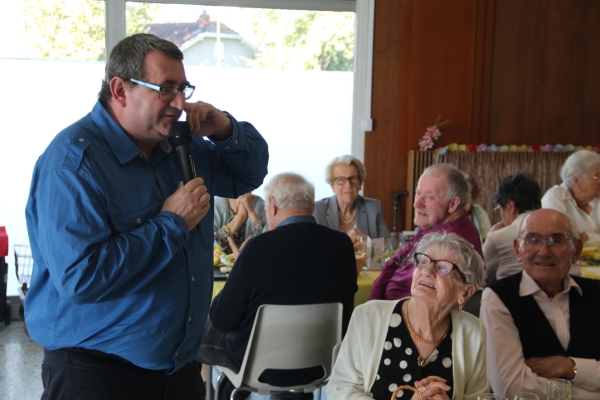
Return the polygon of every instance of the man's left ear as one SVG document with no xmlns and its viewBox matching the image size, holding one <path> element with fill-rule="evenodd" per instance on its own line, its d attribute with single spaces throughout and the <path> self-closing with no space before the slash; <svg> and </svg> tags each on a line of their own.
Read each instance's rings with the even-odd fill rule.
<svg viewBox="0 0 600 400">
<path fill-rule="evenodd" d="M 455 196 L 450 202 L 448 208 L 448 212 L 451 213 L 455 212 L 458 208 L 460 205 L 460 203 L 461 201 L 459 196 Z"/>
<path fill-rule="evenodd" d="M 575 250 L 572 256 L 572 261 L 571 259 L 572 264 L 574 264 L 578 261 L 582 251 L 583 247 L 583 243 L 581 239 L 577 239 L 574 244 L 574 250 Z"/>
</svg>

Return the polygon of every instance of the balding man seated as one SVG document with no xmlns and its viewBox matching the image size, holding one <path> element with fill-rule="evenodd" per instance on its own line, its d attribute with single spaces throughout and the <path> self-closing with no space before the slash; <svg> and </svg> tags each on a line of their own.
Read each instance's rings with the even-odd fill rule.
<svg viewBox="0 0 600 400">
<path fill-rule="evenodd" d="M 444 231 L 448 233 L 455 233 L 470 242 L 478 253 L 483 257 L 479 232 L 464 210 L 469 197 L 467 180 L 462 172 L 452 165 L 448 164 L 436 164 L 425 169 L 418 182 L 414 201 L 415 217 L 414 222 L 418 229 L 413 241 L 404 247 L 386 263 L 382 272 L 373 284 L 370 299 L 385 299 L 389 300 L 400 299 L 411 295 L 412 276 L 414 269 L 412 256 L 417 244 L 424 235 L 431 232 Z"/>
<path fill-rule="evenodd" d="M 578 259 L 582 249 L 582 242 L 568 217 L 557 211 L 549 209 L 541 209 L 525 215 L 518 229 L 518 236 L 514 241 L 516 256 L 523 265 L 523 271 L 499 280 L 483 291 L 480 316 L 487 330 L 487 373 L 494 392 L 508 397 L 519 391 L 535 392 L 543 399 L 546 395 L 546 381 L 550 378 L 571 379 L 573 399 L 600 399 L 600 289 L 600 282 L 569 275 L 570 266 Z"/>
</svg>

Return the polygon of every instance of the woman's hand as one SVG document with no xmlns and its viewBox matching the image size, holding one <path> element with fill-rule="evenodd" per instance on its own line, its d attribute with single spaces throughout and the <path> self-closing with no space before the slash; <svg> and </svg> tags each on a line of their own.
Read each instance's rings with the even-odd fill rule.
<svg viewBox="0 0 600 400">
<path fill-rule="evenodd" d="M 414 385 L 425 399 L 440 400 L 450 400 L 447 393 L 451 388 L 446 384 L 446 380 L 440 377 L 436 376 L 430 376 L 419 381 L 415 381 Z M 419 400 L 420 398 L 418 394 L 415 394 L 410 400 Z"/>
<path fill-rule="evenodd" d="M 233 238 L 230 236 L 227 237 L 230 247 L 234 256 L 234 259 L 238 259 L 237 258 L 241 252 L 248 241 L 250 239 L 254 236 L 252 235 L 247 238 L 246 239 L 239 248 L 237 246 Z"/>
<path fill-rule="evenodd" d="M 246 211 L 247 215 L 253 223 L 259 217 L 253 205 L 254 197 L 251 193 L 247 193 L 239 197 L 238 197 L 237 201 L 239 210 L 242 206 Z"/>
</svg>

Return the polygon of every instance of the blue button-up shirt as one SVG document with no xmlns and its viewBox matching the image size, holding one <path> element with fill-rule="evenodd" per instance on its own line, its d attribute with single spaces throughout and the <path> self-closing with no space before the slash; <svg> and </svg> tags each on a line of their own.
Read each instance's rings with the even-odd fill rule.
<svg viewBox="0 0 600 400">
<path fill-rule="evenodd" d="M 167 140 L 156 147 L 151 162 L 146 158 L 98 101 L 92 112 L 57 135 L 37 162 L 33 175 L 26 216 L 34 263 L 32 278 L 26 298 L 25 313 L 30 337 L 48 349 L 80 347 L 118 355 L 143 368 L 173 372 L 193 360 L 199 347 L 211 299 L 213 282 L 213 208 L 190 232 L 183 219 L 174 213 L 160 211 L 165 199 L 175 192 L 183 176 L 177 156 Z M 194 136 L 193 151 L 197 175 L 203 178 L 211 195 L 233 198 L 259 187 L 267 173 L 268 153 L 266 142 L 251 124 L 233 120 L 233 137 L 223 142 L 212 142 Z"/>
</svg>

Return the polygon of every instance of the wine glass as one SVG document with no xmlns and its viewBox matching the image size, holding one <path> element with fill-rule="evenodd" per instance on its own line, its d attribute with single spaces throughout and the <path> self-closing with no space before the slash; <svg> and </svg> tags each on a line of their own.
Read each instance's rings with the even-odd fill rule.
<svg viewBox="0 0 600 400">
<path fill-rule="evenodd" d="M 547 400 L 571 400 L 571 382 L 567 380 L 561 379 L 547 379 Z"/>
<path fill-rule="evenodd" d="M 507 398 L 500 395 L 495 394 L 491 393 L 485 393 L 478 395 L 478 400 L 508 400 Z"/>
<path fill-rule="evenodd" d="M 514 395 L 514 400 L 539 400 L 539 396 L 534 393 L 528 392 L 519 392 Z"/>
</svg>

